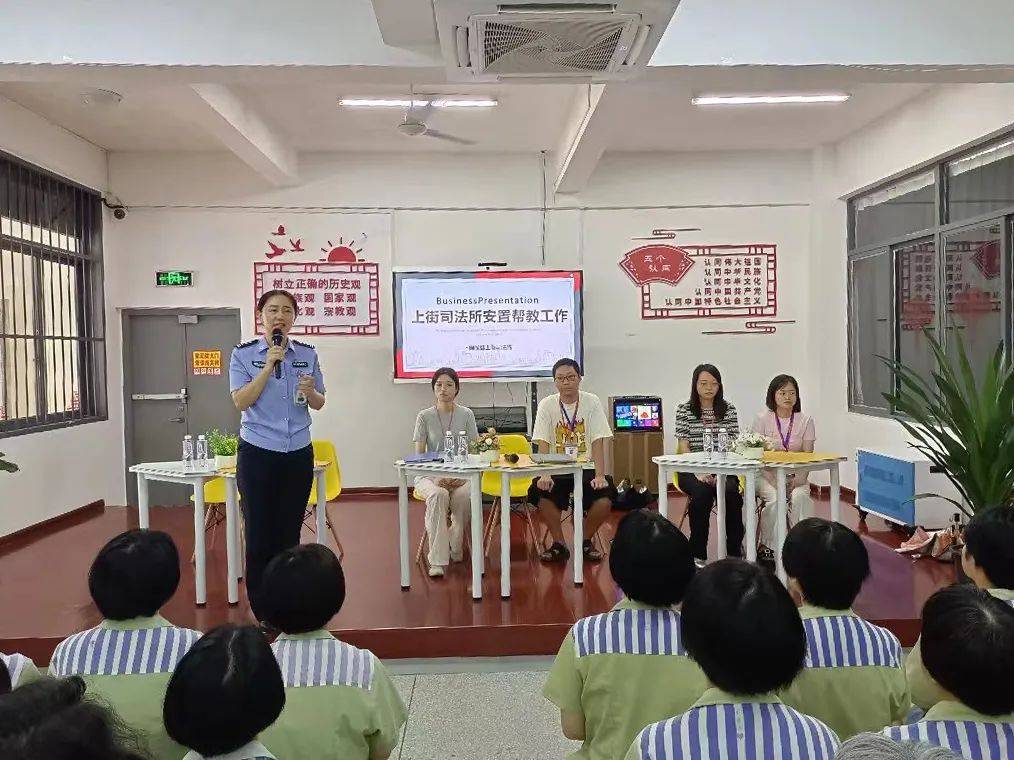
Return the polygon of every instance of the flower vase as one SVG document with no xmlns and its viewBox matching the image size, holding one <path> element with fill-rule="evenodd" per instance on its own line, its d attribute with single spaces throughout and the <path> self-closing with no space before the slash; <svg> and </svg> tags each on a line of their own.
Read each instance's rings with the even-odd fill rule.
<svg viewBox="0 0 1014 760">
<path fill-rule="evenodd" d="M 496 449 L 486 451 L 480 454 L 482 463 L 489 465 L 493 465 L 498 463 L 500 458 L 500 452 Z"/>
<path fill-rule="evenodd" d="M 738 452 L 741 456 L 747 459 L 760 460 L 763 458 L 764 449 L 760 447 L 754 448 L 741 448 Z"/>
</svg>

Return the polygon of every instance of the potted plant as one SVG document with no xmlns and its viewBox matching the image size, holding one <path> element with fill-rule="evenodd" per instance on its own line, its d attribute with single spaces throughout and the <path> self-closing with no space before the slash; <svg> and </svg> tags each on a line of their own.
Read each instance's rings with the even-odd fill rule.
<svg viewBox="0 0 1014 760">
<path fill-rule="evenodd" d="M 745 431 L 738 436 L 732 447 L 734 452 L 745 458 L 758 460 L 762 459 L 764 451 L 771 448 L 771 441 L 766 437 L 753 431 Z"/>
<path fill-rule="evenodd" d="M 990 508 L 1014 504 L 1014 367 L 1004 346 L 1000 345 L 981 369 L 978 380 L 971 366 L 961 336 L 953 331 L 955 350 L 947 353 L 932 335 L 924 333 L 936 358 L 937 369 L 928 380 L 902 363 L 881 357 L 890 367 L 897 382 L 895 392 L 883 394 L 901 416 L 897 419 L 914 441 L 910 444 L 940 469 L 961 494 L 961 502 L 944 497 L 967 517 Z M 919 494 L 916 498 L 939 495 Z"/>
<path fill-rule="evenodd" d="M 477 439 L 469 444 L 469 463 L 494 465 L 500 460 L 499 439 L 498 434 L 494 428 L 488 428 L 487 432 L 481 433 Z"/>
<path fill-rule="evenodd" d="M 208 434 L 208 443 L 209 451 L 214 457 L 216 469 L 220 470 L 224 468 L 235 467 L 237 462 L 238 436 L 225 433 L 217 429 L 213 429 Z"/>
<path fill-rule="evenodd" d="M 9 460 L 6 460 L 4 454 L 0 451 L 0 471 L 12 473 L 19 471 L 18 465 Z"/>
</svg>

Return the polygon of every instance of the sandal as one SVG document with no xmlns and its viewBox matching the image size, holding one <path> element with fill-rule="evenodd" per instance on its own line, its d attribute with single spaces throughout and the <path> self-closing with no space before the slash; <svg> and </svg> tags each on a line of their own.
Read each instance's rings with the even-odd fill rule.
<svg viewBox="0 0 1014 760">
<path fill-rule="evenodd" d="M 595 548 L 591 540 L 585 540 L 583 546 L 583 551 L 584 559 L 590 562 L 596 562 L 601 561 L 603 554 Z"/>
<path fill-rule="evenodd" d="M 570 552 L 564 544 L 554 542 L 550 547 L 539 555 L 541 561 L 547 563 L 559 562 L 566 561 L 570 556 Z"/>
</svg>

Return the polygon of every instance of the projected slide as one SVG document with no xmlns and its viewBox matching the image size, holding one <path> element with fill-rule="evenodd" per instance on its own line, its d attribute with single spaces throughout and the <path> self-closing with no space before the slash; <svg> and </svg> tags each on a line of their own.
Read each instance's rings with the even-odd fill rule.
<svg viewBox="0 0 1014 760">
<path fill-rule="evenodd" d="M 553 363 L 561 357 L 572 357 L 582 362 L 582 279 L 580 271 L 480 272 L 394 272 L 395 377 L 402 379 L 427 378 L 440 366 L 454 367 L 462 377 L 517 378 L 550 376 Z"/>
</svg>

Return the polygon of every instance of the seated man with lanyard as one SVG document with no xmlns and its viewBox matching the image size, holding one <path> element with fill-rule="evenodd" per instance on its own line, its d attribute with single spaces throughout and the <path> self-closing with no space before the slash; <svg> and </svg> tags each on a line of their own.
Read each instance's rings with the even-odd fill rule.
<svg viewBox="0 0 1014 760">
<path fill-rule="evenodd" d="M 699 667 L 689 658 L 682 643 L 679 606 L 696 569 L 688 540 L 672 523 L 655 512 L 636 509 L 620 521 L 609 555 L 610 573 L 625 596 L 610 612 L 579 619 L 565 638 L 547 679 L 543 695 L 560 709 L 563 732 L 567 738 L 584 741 L 582 747 L 571 756 L 571 760 L 610 760 L 621 757 L 640 730 L 650 723 L 687 710 L 704 692 L 707 683 Z"/>
<path fill-rule="evenodd" d="M 127 531 L 112 539 L 100 551 L 89 570 L 88 583 L 92 599 L 104 619 L 99 626 L 71 636 L 58 645 L 51 659 L 49 674 L 58 677 L 78 675 L 84 680 L 90 693 L 98 696 L 112 707 L 129 727 L 139 732 L 156 760 L 180 760 L 187 751 L 168 736 L 163 721 L 163 698 L 174 668 L 202 634 L 197 631 L 176 627 L 157 613 L 175 592 L 180 580 L 180 565 L 178 551 L 170 536 L 164 532 L 138 529 Z"/>
<path fill-rule="evenodd" d="M 895 741 L 924 741 L 953 750 L 969 760 L 991 760 L 1014 757 L 1014 639 L 1014 608 L 985 591 L 968 584 L 960 584 L 938 591 L 927 600 L 922 614 L 922 663 L 945 697 L 928 710 L 918 723 L 886 728 L 883 733 Z"/>
<path fill-rule="evenodd" d="M 558 391 L 539 402 L 531 440 L 538 445 L 539 452 L 566 454 L 576 457 L 589 455 L 595 466 L 594 471 L 585 470 L 583 474 L 583 503 L 586 516 L 584 523 L 583 550 L 585 560 L 596 562 L 601 560 L 603 554 L 594 548 L 592 538 L 610 513 L 617 494 L 611 478 L 605 474 L 605 441 L 613 436 L 598 396 L 580 390 L 582 375 L 580 365 L 573 359 L 565 358 L 555 362 L 552 375 Z M 561 512 L 568 507 L 574 491 L 573 475 L 541 476 L 533 481 L 528 494 L 529 503 L 537 507 L 553 539 L 552 545 L 539 556 L 543 562 L 564 562 L 571 556 L 563 535 Z"/>
<path fill-rule="evenodd" d="M 263 735 L 264 744 L 280 758 L 340 758 L 344 760 L 386 760 L 395 748 L 408 713 L 385 667 L 373 653 L 339 641 L 328 632 L 326 625 L 341 608 L 345 598 L 345 576 L 336 555 L 324 545 L 313 543 L 291 548 L 276 556 L 264 571 L 262 594 L 267 622 L 283 632 L 271 646 L 281 667 L 286 694 L 285 707 L 277 721 Z"/>
<path fill-rule="evenodd" d="M 809 518 L 796 524 L 788 534 L 782 553 L 790 593 L 799 607 L 807 637 L 807 655 L 804 669 L 788 688 L 778 694 L 785 703 L 826 723 L 844 740 L 865 731 L 879 731 L 883 726 L 902 723 L 912 707 L 902 659 L 902 648 L 894 633 L 859 618 L 850 608 L 870 573 L 868 551 L 859 535 L 842 524 L 818 518 Z"/>
<path fill-rule="evenodd" d="M 775 693 L 793 681 L 803 667 L 806 650 L 805 631 L 792 599 L 779 579 L 764 568 L 741 559 L 729 558 L 714 563 L 697 572 L 682 605 L 682 636 L 687 651 L 702 669 L 711 686 L 686 712 L 645 727 L 629 748 L 625 760 L 696 760 L 706 758 L 748 760 L 833 760 L 840 740 L 827 725 L 784 704 Z"/>
</svg>

